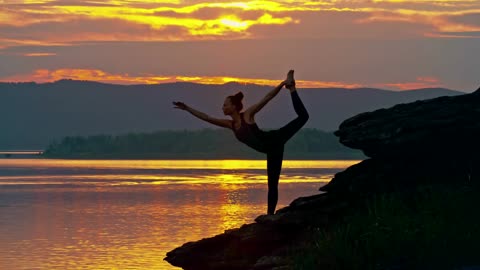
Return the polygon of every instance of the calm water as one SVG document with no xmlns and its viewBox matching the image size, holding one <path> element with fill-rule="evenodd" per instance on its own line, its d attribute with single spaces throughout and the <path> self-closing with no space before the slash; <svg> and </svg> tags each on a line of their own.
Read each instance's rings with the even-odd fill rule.
<svg viewBox="0 0 480 270">
<path fill-rule="evenodd" d="M 178 269 L 163 261 L 166 252 L 186 242 L 212 236 L 253 221 L 256 216 L 266 213 L 266 162 L 243 160 L 176 161 L 102 160 L 53 160 L 31 159 L 0 159 L 0 269 Z M 334 174 L 358 161 L 285 161 L 280 182 L 279 208 L 287 205 L 295 198 L 319 193 L 318 188 L 330 180 Z"/>
</svg>

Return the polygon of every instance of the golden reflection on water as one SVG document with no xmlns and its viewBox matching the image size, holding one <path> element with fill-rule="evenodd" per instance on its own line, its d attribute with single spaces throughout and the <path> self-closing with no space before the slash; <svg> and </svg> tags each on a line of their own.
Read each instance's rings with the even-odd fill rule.
<svg viewBox="0 0 480 270">
<path fill-rule="evenodd" d="M 162 175 L 118 175 L 112 174 L 90 175 L 56 175 L 12 176 L 0 176 L 0 181 L 1 185 L 59 185 L 64 184 L 87 185 L 110 186 L 141 185 L 160 185 L 183 184 L 219 184 L 222 186 L 227 186 L 243 184 L 266 183 L 268 179 L 267 175 L 259 174 L 228 174 L 213 174 L 206 176 L 184 176 Z M 282 174 L 280 177 L 282 183 L 297 183 L 317 181 L 318 182 L 327 182 L 331 180 L 331 175 L 319 176 L 302 175 L 304 176 Z M 81 180 L 81 182 L 76 181 L 74 180 Z"/>
<path fill-rule="evenodd" d="M 266 160 L 74 160 L 52 159 L 1 159 L 0 166 L 17 167 L 33 166 L 37 167 L 56 168 L 97 168 L 120 169 L 212 169 L 266 169 Z M 345 168 L 359 162 L 359 160 L 283 160 L 283 169 L 306 168 Z"/>
<path fill-rule="evenodd" d="M 0 178 L 0 213 L 0 269 L 160 269 L 169 270 L 178 269 L 163 261 L 166 252 L 187 242 L 215 235 L 253 221 L 256 216 L 266 213 L 267 179 L 264 161 L 240 161 L 236 160 L 206 161 L 120 161 L 14 159 L 0 161 L 0 169 L 15 168 L 37 168 L 43 174 L 15 175 L 3 175 Z M 304 173 L 304 169 L 342 169 L 359 161 L 285 161 L 279 188 L 279 208 L 287 205 L 295 198 L 319 193 L 318 188 L 330 179 L 332 173 Z M 85 169 L 109 168 L 105 174 Z M 173 169 L 167 173 L 156 171 L 155 169 Z M 154 169 L 148 173 L 138 169 Z M 125 169 L 135 169 L 125 172 L 114 172 Z M 51 174 L 59 168 L 60 174 Z M 20 184 L 25 186 L 17 187 L 7 187 Z"/>
</svg>

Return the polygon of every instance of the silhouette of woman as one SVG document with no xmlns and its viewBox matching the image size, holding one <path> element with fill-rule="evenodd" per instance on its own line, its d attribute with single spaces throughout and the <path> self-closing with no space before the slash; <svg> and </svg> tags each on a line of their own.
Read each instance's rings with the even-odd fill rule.
<svg viewBox="0 0 480 270">
<path fill-rule="evenodd" d="M 307 122 L 309 115 L 296 91 L 295 81 L 293 77 L 294 71 L 290 70 L 287 75 L 287 79 L 283 81 L 266 95 L 262 100 L 242 112 L 243 106 L 242 102 L 243 96 L 242 92 L 226 97 L 222 108 L 224 115 L 228 115 L 233 119 L 218 119 L 196 110 L 188 106 L 182 102 L 173 102 L 175 108 L 187 111 L 198 118 L 215 125 L 226 128 L 232 129 L 237 139 L 254 149 L 267 155 L 268 193 L 268 207 L 267 214 L 274 214 L 278 199 L 278 188 L 279 178 L 282 166 L 284 148 L 284 144 Z M 264 131 L 260 129 L 255 122 L 254 117 L 265 105 L 279 93 L 283 86 L 290 90 L 293 106 L 296 113 L 297 117 L 282 128 L 276 130 Z"/>
</svg>

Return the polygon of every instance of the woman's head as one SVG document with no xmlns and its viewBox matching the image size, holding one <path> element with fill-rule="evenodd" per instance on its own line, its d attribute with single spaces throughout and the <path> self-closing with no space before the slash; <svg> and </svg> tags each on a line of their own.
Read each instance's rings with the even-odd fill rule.
<svg viewBox="0 0 480 270">
<path fill-rule="evenodd" d="M 243 96 L 244 96 L 242 92 L 239 92 L 234 95 L 228 96 L 225 100 L 222 109 L 225 115 L 230 115 L 235 111 L 240 112 L 243 108 L 242 99 L 243 101 Z"/>
</svg>

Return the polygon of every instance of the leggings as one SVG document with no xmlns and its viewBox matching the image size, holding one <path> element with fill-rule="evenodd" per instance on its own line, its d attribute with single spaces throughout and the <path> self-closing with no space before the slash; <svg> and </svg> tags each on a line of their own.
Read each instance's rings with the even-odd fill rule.
<svg viewBox="0 0 480 270">
<path fill-rule="evenodd" d="M 292 101 L 297 117 L 282 128 L 274 131 L 275 137 L 277 142 L 275 148 L 267 152 L 267 162 L 268 184 L 268 207 L 267 214 L 274 214 L 278 199 L 278 188 L 279 178 L 282 166 L 284 145 L 295 133 L 303 127 L 309 118 L 309 115 L 298 95 L 297 91 L 293 91 L 291 94 Z"/>
</svg>

